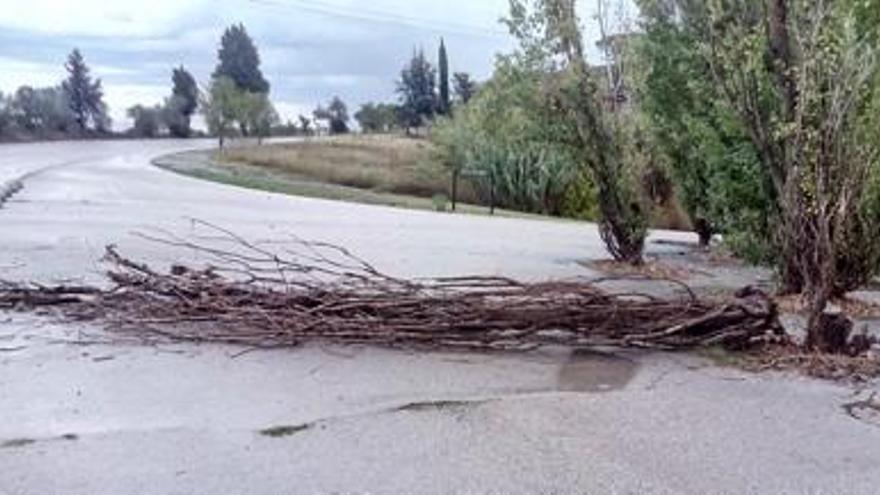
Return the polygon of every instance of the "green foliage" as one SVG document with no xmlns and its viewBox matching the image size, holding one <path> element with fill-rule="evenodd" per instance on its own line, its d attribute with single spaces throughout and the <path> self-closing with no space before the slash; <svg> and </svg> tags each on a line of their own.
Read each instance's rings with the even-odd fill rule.
<svg viewBox="0 0 880 495">
<path fill-rule="evenodd" d="M 456 72 L 453 76 L 453 88 L 457 101 L 462 104 L 467 104 L 475 94 L 477 90 L 477 83 L 471 79 L 470 74 L 463 72 Z"/>
<path fill-rule="evenodd" d="M 449 198 L 444 194 L 436 194 L 431 197 L 432 204 L 434 211 L 441 212 L 446 212 L 448 208 L 449 204 Z"/>
<path fill-rule="evenodd" d="M 449 68 L 448 57 L 444 41 L 441 37 L 438 59 L 439 75 L 439 98 L 437 112 L 441 115 L 445 115 L 449 113 L 451 106 L 449 80 Z"/>
<path fill-rule="evenodd" d="M 148 138 L 156 137 L 159 133 L 163 122 L 163 108 L 159 106 L 147 107 L 141 105 L 137 105 L 127 109 L 127 115 L 134 120 L 132 132 L 136 136 Z"/>
<path fill-rule="evenodd" d="M 511 0 L 511 18 L 508 22 L 509 29 L 521 43 L 518 58 L 535 67 L 539 67 L 546 78 L 542 88 L 546 94 L 546 104 L 555 120 L 570 129 L 567 142 L 578 152 L 582 165 L 590 170 L 596 188 L 600 214 L 600 233 L 608 251 L 617 260 L 640 265 L 647 233 L 647 212 L 639 195 L 635 173 L 651 155 L 641 144 L 638 123 L 632 114 L 620 105 L 620 91 L 626 84 L 624 51 L 616 51 L 608 62 L 615 81 L 608 80 L 604 86 L 587 63 L 575 0 Z"/>
<path fill-rule="evenodd" d="M 70 107 L 66 92 L 57 87 L 51 88 L 39 88 L 35 89 L 28 86 L 22 86 L 16 92 L 9 104 L 9 109 L 12 123 L 26 132 L 37 135 L 55 132 L 63 133 L 71 130 L 76 126 L 75 117 Z"/>
<path fill-rule="evenodd" d="M 348 121 L 350 120 L 346 104 L 338 97 L 334 97 L 326 108 L 320 106 L 312 113 L 316 121 L 326 121 L 331 135 L 347 134 L 349 131 Z"/>
<path fill-rule="evenodd" d="M 172 78 L 173 87 L 172 92 L 173 97 L 179 98 L 181 102 L 179 110 L 184 116 L 190 116 L 194 114 L 197 109 L 198 103 L 199 92 L 197 84 L 193 76 L 182 66 L 177 68 L 173 69 Z"/>
<path fill-rule="evenodd" d="M 436 71 L 426 58 L 422 50 L 417 50 L 407 65 L 401 72 L 400 79 L 397 84 L 397 89 L 400 99 L 400 109 L 399 113 L 401 125 L 407 129 L 418 128 L 424 125 L 435 116 L 437 108 L 436 83 Z"/>
<path fill-rule="evenodd" d="M 90 125 L 97 130 L 105 130 L 107 120 L 106 113 L 106 107 L 103 102 L 103 92 L 100 79 L 93 81 L 90 75 L 90 71 L 79 49 L 74 49 L 70 54 L 65 67 L 68 73 L 68 78 L 63 82 L 62 87 L 66 95 L 69 107 L 80 130 L 87 130 Z"/>
<path fill-rule="evenodd" d="M 269 93 L 270 86 L 260 70 L 260 58 L 256 46 L 246 30 L 243 24 L 231 25 L 226 29 L 221 39 L 221 44 L 218 54 L 218 64 L 213 74 L 212 78 L 226 77 L 233 81 L 237 88 L 246 92 L 259 93 Z"/>
<path fill-rule="evenodd" d="M 701 52 L 707 57 L 718 89 L 716 95 L 736 110 L 737 119 L 748 132 L 772 191 L 769 215 L 775 239 L 777 266 L 785 292 L 805 292 L 811 304 L 810 336 L 828 299 L 861 285 L 877 271 L 878 219 L 864 215 L 865 205 L 870 199 L 868 180 L 877 168 L 880 155 L 876 102 L 880 77 L 875 19 L 877 8 L 876 2 L 790 0 L 740 1 L 712 0 L 702 14 L 704 29 L 697 32 Z"/>
<path fill-rule="evenodd" d="M 365 104 L 355 113 L 354 117 L 357 121 L 363 133 L 385 133 L 389 132 L 397 127 L 398 115 L 398 109 L 396 105 L 383 103 L 375 104 L 371 102 Z"/>
<path fill-rule="evenodd" d="M 213 79 L 210 87 L 201 104 L 202 112 L 210 132 L 219 138 L 221 148 L 225 139 L 234 130 L 236 122 L 241 121 L 246 104 L 244 100 L 244 92 L 238 89 L 234 81 L 226 77 L 219 77 Z"/>
<path fill-rule="evenodd" d="M 599 217 L 599 213 L 597 192 L 590 173 L 587 169 L 580 167 L 574 173 L 562 199 L 561 210 L 562 216 L 575 219 L 581 220 L 596 221 Z"/>
<path fill-rule="evenodd" d="M 243 100 L 242 113 L 240 117 L 240 127 L 247 129 L 246 134 L 256 136 L 261 139 L 270 135 L 272 127 L 279 123 L 280 119 L 274 107 L 268 97 L 267 93 L 259 93 L 245 92 L 242 96 Z"/>
<path fill-rule="evenodd" d="M 754 146 L 731 108 L 719 97 L 707 62 L 700 52 L 694 32 L 684 22 L 676 22 L 662 6 L 663 2 L 643 1 L 645 34 L 638 45 L 639 66 L 644 68 L 644 75 L 638 87 L 640 110 L 647 118 L 652 141 L 673 174 L 679 198 L 695 225 L 701 225 L 706 231 L 701 234 L 721 233 L 730 249 L 754 261 L 769 261 L 773 255 L 767 212 L 772 209 L 771 191 L 766 187 L 769 179 L 762 168 Z"/>
<path fill-rule="evenodd" d="M 488 203 L 494 199 L 496 205 L 515 210 L 558 215 L 566 213 L 565 199 L 571 189 L 589 185 L 577 181 L 578 162 L 572 150 L 558 139 L 565 131 L 545 112 L 540 88 L 541 74 L 523 67 L 510 58 L 500 58 L 493 77 L 471 101 L 457 110 L 453 118 L 441 119 L 433 130 L 431 137 L 438 146 L 443 163 L 474 184 L 482 202 Z"/>
<path fill-rule="evenodd" d="M 198 108 L 199 91 L 195 78 L 182 66 L 173 70 L 172 77 L 173 88 L 171 97 L 166 100 L 163 112 L 163 122 L 168 128 L 172 136 L 185 139 L 191 135 L 191 117 Z"/>
</svg>

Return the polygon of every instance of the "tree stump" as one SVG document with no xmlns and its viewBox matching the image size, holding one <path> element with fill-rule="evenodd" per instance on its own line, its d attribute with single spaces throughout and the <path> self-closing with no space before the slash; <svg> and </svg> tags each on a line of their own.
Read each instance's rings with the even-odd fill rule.
<svg viewBox="0 0 880 495">
<path fill-rule="evenodd" d="M 806 348 L 823 353 L 842 354 L 848 352 L 848 342 L 853 330 L 853 323 L 847 316 L 837 313 L 831 313 L 825 312 L 819 318 L 818 323 L 814 328 L 810 330 L 807 337 Z"/>
</svg>

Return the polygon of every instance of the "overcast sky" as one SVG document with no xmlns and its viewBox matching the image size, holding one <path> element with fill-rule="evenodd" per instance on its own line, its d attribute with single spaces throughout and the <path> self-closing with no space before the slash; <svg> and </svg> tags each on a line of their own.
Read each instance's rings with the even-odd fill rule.
<svg viewBox="0 0 880 495">
<path fill-rule="evenodd" d="M 514 43 L 498 21 L 507 11 L 508 0 L 274 0 L 0 0 L 0 91 L 8 94 L 21 85 L 46 86 L 58 84 L 64 77 L 63 62 L 73 46 L 81 49 L 95 76 L 102 78 L 106 97 L 117 128 L 126 126 L 125 109 L 135 104 L 158 104 L 170 91 L 171 68 L 183 63 L 204 86 L 214 68 L 218 43 L 225 26 L 242 21 L 260 50 L 263 72 L 272 85 L 272 98 L 283 118 L 295 118 L 298 113 L 309 114 L 315 106 L 339 94 L 353 110 L 365 101 L 394 99 L 394 81 L 415 47 L 422 47 L 434 59 L 440 36 L 446 39 L 452 71 L 468 71 L 481 80 L 490 74 L 496 53 L 510 51 Z M 581 0 L 588 39 L 596 39 L 591 20 L 594 0 Z"/>
</svg>

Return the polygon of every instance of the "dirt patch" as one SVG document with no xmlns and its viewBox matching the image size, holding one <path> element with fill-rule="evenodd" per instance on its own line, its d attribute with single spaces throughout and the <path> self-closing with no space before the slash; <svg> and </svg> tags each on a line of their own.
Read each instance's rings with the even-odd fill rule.
<svg viewBox="0 0 880 495">
<path fill-rule="evenodd" d="M 792 344 L 766 345 L 759 349 L 743 354 L 730 362 L 750 371 L 760 372 L 767 371 L 792 371 L 802 373 L 811 377 L 835 381 L 858 383 L 864 383 L 880 377 L 880 358 L 872 353 L 853 357 L 845 355 L 823 354 L 806 352 L 799 347 Z"/>
</svg>

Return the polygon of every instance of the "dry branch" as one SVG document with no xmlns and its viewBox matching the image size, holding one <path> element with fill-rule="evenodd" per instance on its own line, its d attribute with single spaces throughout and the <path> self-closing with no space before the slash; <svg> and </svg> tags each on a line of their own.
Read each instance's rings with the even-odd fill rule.
<svg viewBox="0 0 880 495">
<path fill-rule="evenodd" d="M 618 346 L 678 349 L 710 345 L 743 347 L 779 331 L 775 304 L 762 292 L 746 288 L 733 299 L 722 303 L 699 299 L 684 285 L 678 296 L 664 298 L 642 293 L 612 293 L 601 288 L 600 282 L 566 281 L 523 283 L 509 278 L 476 276 L 411 280 L 389 276 L 339 246 L 294 239 L 287 243 L 254 243 L 218 227 L 200 223 L 213 231 L 210 240 L 193 241 L 166 234 L 149 238 L 155 242 L 195 251 L 207 262 L 204 268 L 173 266 L 165 273 L 121 256 L 114 247 L 108 247 L 105 258 L 112 268 L 106 274 L 115 286 L 108 291 L 87 287 L 47 287 L 0 283 L 0 308 L 28 310 L 49 306 L 57 307 L 63 317 L 104 323 L 111 329 L 171 340 L 229 343 L 260 347 L 287 347 L 313 341 L 404 347 L 487 349 L 526 349 L 559 342 L 574 346 Z"/>
</svg>

